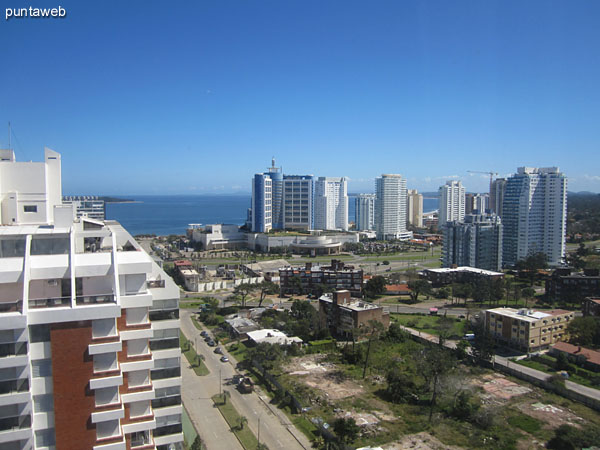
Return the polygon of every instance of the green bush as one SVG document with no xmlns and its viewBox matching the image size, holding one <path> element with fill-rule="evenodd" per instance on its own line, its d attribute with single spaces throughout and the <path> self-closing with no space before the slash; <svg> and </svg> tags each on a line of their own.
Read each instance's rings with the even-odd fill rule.
<svg viewBox="0 0 600 450">
<path fill-rule="evenodd" d="M 541 422 L 533 417 L 523 414 L 517 414 L 519 415 L 509 417 L 507 420 L 510 425 L 517 427 L 526 432 L 530 433 L 534 433 L 538 431 L 541 427 Z"/>
</svg>

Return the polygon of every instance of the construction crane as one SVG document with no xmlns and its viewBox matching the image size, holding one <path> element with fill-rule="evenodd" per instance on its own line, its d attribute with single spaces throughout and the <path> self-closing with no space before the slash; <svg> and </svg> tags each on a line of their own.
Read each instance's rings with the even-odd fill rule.
<svg viewBox="0 0 600 450">
<path fill-rule="evenodd" d="M 493 177 L 498 175 L 499 174 L 495 172 L 475 171 L 469 170 L 466 172 L 473 173 L 485 174 L 489 175 L 490 179 L 490 183 L 489 190 L 491 196 Z"/>
</svg>

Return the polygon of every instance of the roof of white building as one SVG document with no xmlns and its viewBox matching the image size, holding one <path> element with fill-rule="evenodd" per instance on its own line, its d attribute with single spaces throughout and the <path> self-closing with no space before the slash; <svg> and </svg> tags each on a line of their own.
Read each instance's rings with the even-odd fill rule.
<svg viewBox="0 0 600 450">
<path fill-rule="evenodd" d="M 462 266 L 454 268 L 439 268 L 425 269 L 425 270 L 436 273 L 441 273 L 462 272 L 467 272 L 478 273 L 484 275 L 503 275 L 503 273 L 482 269 L 466 266 Z"/>
<path fill-rule="evenodd" d="M 537 320 L 553 316 L 549 314 L 539 311 L 524 309 L 518 309 L 502 307 L 503 308 L 495 308 L 486 311 L 493 313 L 504 316 L 518 319 L 530 322 L 534 322 Z"/>
<path fill-rule="evenodd" d="M 298 337 L 288 337 L 282 332 L 278 330 L 274 329 L 262 329 L 246 333 L 248 338 L 253 341 L 257 343 L 262 343 L 264 342 L 274 344 L 284 345 L 288 345 L 294 343 L 302 343 L 303 341 Z"/>
</svg>

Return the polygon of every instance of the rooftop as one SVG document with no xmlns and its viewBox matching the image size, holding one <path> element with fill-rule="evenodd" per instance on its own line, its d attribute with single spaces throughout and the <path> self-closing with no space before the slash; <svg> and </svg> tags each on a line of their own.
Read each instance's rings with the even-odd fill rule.
<svg viewBox="0 0 600 450">
<path fill-rule="evenodd" d="M 455 268 L 444 268 L 424 269 L 427 271 L 438 273 L 466 272 L 477 273 L 479 274 L 492 276 L 493 275 L 503 275 L 503 273 L 482 269 L 466 266 L 463 266 Z"/>
<path fill-rule="evenodd" d="M 566 342 L 557 342 L 553 347 L 554 349 L 571 354 L 576 356 L 581 355 L 585 357 L 587 361 L 600 366 L 600 352 L 589 349 L 583 347 L 570 344 Z"/>
<path fill-rule="evenodd" d="M 545 311 L 545 312 L 528 309 L 517 309 L 504 307 L 487 310 L 488 312 L 498 314 L 503 316 L 510 317 L 530 322 L 534 322 L 537 320 L 550 317 L 571 313 L 570 311 L 558 309 L 554 310 Z"/>
</svg>

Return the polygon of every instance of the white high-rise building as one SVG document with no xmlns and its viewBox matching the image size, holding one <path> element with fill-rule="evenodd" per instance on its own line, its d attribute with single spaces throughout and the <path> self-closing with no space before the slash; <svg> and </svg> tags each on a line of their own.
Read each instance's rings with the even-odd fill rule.
<svg viewBox="0 0 600 450">
<path fill-rule="evenodd" d="M 502 207 L 503 237 L 503 265 L 511 266 L 530 255 L 543 252 L 546 256 L 548 264 L 553 265 L 561 264 L 565 255 L 565 244 L 567 205 L 567 178 L 561 173 L 557 167 L 543 168 L 520 167 L 516 174 L 507 179 Z"/>
<path fill-rule="evenodd" d="M 12 150 L 0 150 L 0 203 L 2 222 L 0 229 L 0 414 L 0 447 L 5 450 L 38 448 L 112 450 L 132 448 L 181 449 L 183 445 L 179 335 L 179 288 L 118 222 L 74 217 L 73 205 L 61 205 L 61 175 L 60 154 L 47 149 L 44 163 L 16 162 Z"/>
<path fill-rule="evenodd" d="M 465 189 L 460 181 L 448 181 L 447 183 L 439 188 L 439 214 L 438 225 L 440 228 L 444 226 L 447 221 L 463 221 L 465 214 Z"/>
<path fill-rule="evenodd" d="M 356 229 L 360 231 L 367 231 L 375 229 L 375 194 L 359 194 L 355 200 L 355 215 Z"/>
<path fill-rule="evenodd" d="M 408 223 L 418 228 L 423 228 L 423 196 L 416 191 L 418 190 L 407 190 L 407 217 Z"/>
<path fill-rule="evenodd" d="M 314 228 L 321 230 L 348 230 L 348 210 L 347 179 L 344 177 L 319 177 L 315 184 L 315 217 Z"/>
<path fill-rule="evenodd" d="M 406 180 L 401 175 L 395 174 L 383 174 L 380 178 L 376 178 L 375 183 L 376 196 L 375 207 L 375 227 L 378 239 L 408 239 L 412 237 L 412 233 L 407 231 L 406 225 L 407 223 L 407 197 Z"/>
</svg>

